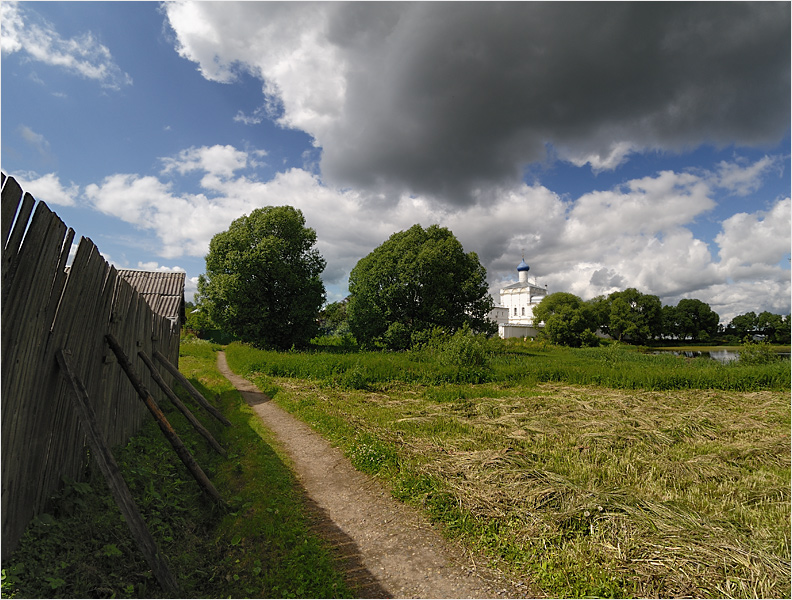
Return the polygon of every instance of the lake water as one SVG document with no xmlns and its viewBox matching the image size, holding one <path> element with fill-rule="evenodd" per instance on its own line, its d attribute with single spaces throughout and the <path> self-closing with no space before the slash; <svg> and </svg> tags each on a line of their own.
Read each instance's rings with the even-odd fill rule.
<svg viewBox="0 0 792 600">
<path fill-rule="evenodd" d="M 656 351 L 655 354 L 672 354 L 678 356 L 684 356 L 690 358 L 702 357 L 702 356 L 711 358 L 725 364 L 729 363 L 738 359 L 739 355 L 737 351 L 725 350 L 701 351 L 664 351 Z M 778 355 L 788 359 L 790 358 L 790 353 L 779 352 Z"/>
</svg>

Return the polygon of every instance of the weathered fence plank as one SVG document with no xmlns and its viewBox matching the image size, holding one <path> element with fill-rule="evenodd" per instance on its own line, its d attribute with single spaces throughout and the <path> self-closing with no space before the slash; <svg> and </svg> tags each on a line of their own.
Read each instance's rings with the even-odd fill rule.
<svg viewBox="0 0 792 600">
<path fill-rule="evenodd" d="M 51 290 L 49 302 L 47 306 L 45 322 L 49 322 L 51 331 L 67 280 L 66 267 L 75 233 L 73 229 L 69 228 L 63 243 L 59 260 L 56 268 Z"/>
<path fill-rule="evenodd" d="M 14 178 L 9 178 L 7 182 L 3 180 L 2 199 L 2 207 L 0 210 L 0 228 L 2 232 L 2 248 L 6 247 L 13 221 L 23 195 L 22 189 Z"/>
<path fill-rule="evenodd" d="M 4 248 L 2 266 L 3 272 L 2 277 L 3 295 L 1 296 L 2 302 L 6 301 L 6 294 L 11 288 L 12 283 L 19 266 L 20 256 L 20 247 L 32 211 L 35 204 L 34 199 L 29 194 L 25 194 L 14 226 Z"/>
<path fill-rule="evenodd" d="M 131 533 L 148 564 L 164 591 L 169 594 L 178 593 L 178 586 L 147 527 L 121 474 L 117 464 L 99 429 L 87 391 L 81 381 L 74 373 L 64 352 L 60 350 L 56 355 L 60 368 L 70 384 L 73 392 L 73 405 L 80 417 L 81 428 L 86 434 L 97 465 L 104 476 L 120 510 L 123 515 Z"/>
</svg>

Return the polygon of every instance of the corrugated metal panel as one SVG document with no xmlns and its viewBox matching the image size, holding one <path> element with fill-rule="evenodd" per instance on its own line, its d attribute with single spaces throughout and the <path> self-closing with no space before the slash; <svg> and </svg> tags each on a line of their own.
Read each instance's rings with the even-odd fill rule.
<svg viewBox="0 0 792 600">
<path fill-rule="evenodd" d="M 118 270 L 118 274 L 131 284 L 151 307 L 154 312 L 178 323 L 181 319 L 182 307 L 184 291 L 185 273 L 181 272 L 172 273 L 154 272 L 134 270 Z"/>
</svg>

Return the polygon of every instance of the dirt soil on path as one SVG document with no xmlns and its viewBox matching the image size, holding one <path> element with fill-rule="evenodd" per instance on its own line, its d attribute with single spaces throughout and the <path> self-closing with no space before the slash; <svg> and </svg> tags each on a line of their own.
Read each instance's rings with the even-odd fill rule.
<svg viewBox="0 0 792 600">
<path fill-rule="evenodd" d="M 233 373 L 228 367 L 224 352 L 219 352 L 217 364 L 220 371 L 239 391 L 267 428 L 273 432 L 292 462 L 292 466 L 308 497 L 316 522 L 316 531 L 327 540 L 344 567 L 351 585 L 362 598 L 512 598 L 535 597 L 535 592 L 523 584 L 511 582 L 496 571 L 475 563 L 472 556 L 443 538 L 419 511 L 396 501 L 380 482 L 354 469 L 342 453 L 309 427 L 279 407 L 247 380 Z"/>
</svg>

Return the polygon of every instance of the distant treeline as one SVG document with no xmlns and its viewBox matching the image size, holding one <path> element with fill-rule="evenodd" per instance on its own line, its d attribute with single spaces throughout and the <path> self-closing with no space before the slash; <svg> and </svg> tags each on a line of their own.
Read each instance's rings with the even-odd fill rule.
<svg viewBox="0 0 792 600">
<path fill-rule="evenodd" d="M 622 291 L 584 301 L 573 294 L 561 292 L 548 295 L 534 310 L 536 320 L 546 323 L 541 335 L 555 343 L 575 347 L 599 345 L 598 333 L 629 343 L 640 344 L 667 341 L 706 344 L 739 344 L 748 339 L 761 339 L 773 344 L 790 344 L 790 315 L 783 316 L 765 311 L 758 314 L 751 312 L 737 316 L 725 326 L 721 324 L 719 315 L 706 303 L 697 299 L 683 299 L 674 305 L 663 305 L 657 296 L 642 293 L 633 287 Z M 347 299 L 327 305 L 319 314 L 320 332 L 325 335 L 348 336 L 350 331 L 347 316 Z"/>
</svg>

